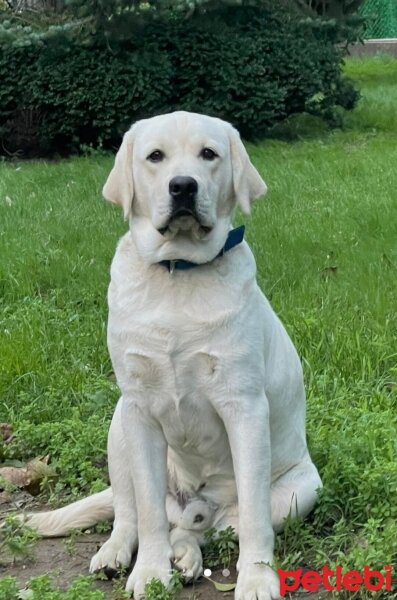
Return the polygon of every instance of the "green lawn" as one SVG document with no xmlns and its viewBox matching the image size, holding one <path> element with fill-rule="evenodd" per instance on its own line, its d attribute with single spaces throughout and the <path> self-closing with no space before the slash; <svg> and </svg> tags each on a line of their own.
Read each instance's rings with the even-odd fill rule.
<svg viewBox="0 0 397 600">
<path fill-rule="evenodd" d="M 397 397 L 396 392 L 397 366 L 397 59 L 385 58 L 349 61 L 345 69 L 361 87 L 363 98 L 356 110 L 346 118 L 345 129 L 330 131 L 310 118 L 294 120 L 279 131 L 279 137 L 249 147 L 253 160 L 269 185 L 269 195 L 255 207 L 252 219 L 246 219 L 247 237 L 257 258 L 259 282 L 292 336 L 304 363 L 308 400 L 308 433 L 310 449 L 326 485 L 315 513 L 304 523 L 293 524 L 278 538 L 277 555 L 283 567 L 320 567 L 325 564 L 361 569 L 365 564 L 379 568 L 397 561 Z M 105 486 L 106 470 L 104 462 L 107 428 L 118 394 L 106 348 L 106 293 L 110 263 L 119 235 L 127 229 L 118 210 L 101 200 L 100 190 L 112 163 L 112 157 L 98 155 L 55 162 L 0 163 L 0 421 L 13 423 L 16 430 L 15 440 L 1 451 L 4 457 L 21 460 L 49 453 L 60 477 L 55 487 L 45 489 L 55 503 L 66 492 L 77 495 Z"/>
</svg>

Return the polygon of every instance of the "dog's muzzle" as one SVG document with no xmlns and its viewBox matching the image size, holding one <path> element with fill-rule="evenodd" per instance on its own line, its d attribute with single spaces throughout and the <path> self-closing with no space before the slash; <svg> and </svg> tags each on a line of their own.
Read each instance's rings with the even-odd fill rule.
<svg viewBox="0 0 397 600">
<path fill-rule="evenodd" d="M 212 228 L 207 226 L 201 222 L 200 216 L 198 215 L 196 203 L 198 191 L 198 183 L 193 177 L 185 176 L 177 176 L 172 178 L 169 184 L 169 192 L 171 199 L 171 213 L 167 225 L 158 230 L 162 235 L 166 232 L 171 222 L 181 218 L 193 218 L 205 232 L 209 232 Z"/>
</svg>

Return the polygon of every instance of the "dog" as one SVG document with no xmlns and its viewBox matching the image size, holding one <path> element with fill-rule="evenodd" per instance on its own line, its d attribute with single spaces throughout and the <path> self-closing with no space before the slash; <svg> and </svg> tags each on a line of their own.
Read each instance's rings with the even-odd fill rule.
<svg viewBox="0 0 397 600">
<path fill-rule="evenodd" d="M 114 516 L 113 534 L 92 559 L 90 571 L 128 567 L 137 549 L 137 558 L 125 589 L 140 599 L 147 582 L 156 577 L 168 586 L 173 565 L 181 571 L 187 581 L 201 576 L 204 532 L 212 527 L 219 531 L 231 525 L 238 534 L 240 545 L 235 600 L 269 600 L 279 598 L 279 580 L 272 566 L 274 538 L 288 516 L 306 516 L 314 506 L 322 482 L 308 452 L 305 433 L 305 395 L 301 363 L 287 333 L 257 284 L 255 260 L 243 237 L 242 228 L 232 229 L 232 219 L 237 206 L 248 215 L 252 202 L 265 194 L 267 187 L 251 161 L 237 131 L 230 124 L 213 117 L 180 111 L 136 122 L 125 135 L 102 193 L 106 199 L 121 206 L 130 227 L 119 243 L 112 263 L 109 293 L 108 346 L 121 394 L 109 430 L 108 457 L 111 488 L 56 511 L 31 515 L 28 524 L 45 536 L 65 535 L 71 528 L 83 528 Z"/>
</svg>

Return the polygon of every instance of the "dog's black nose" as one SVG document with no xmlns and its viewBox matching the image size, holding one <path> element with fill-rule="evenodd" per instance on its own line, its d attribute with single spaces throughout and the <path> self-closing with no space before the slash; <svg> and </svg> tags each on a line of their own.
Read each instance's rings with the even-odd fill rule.
<svg viewBox="0 0 397 600">
<path fill-rule="evenodd" d="M 198 190 L 198 186 L 197 182 L 194 178 L 186 176 L 177 176 L 172 178 L 169 184 L 169 192 L 174 201 L 175 208 L 180 208 L 184 207 L 192 209 L 194 208 L 194 200 Z"/>
</svg>

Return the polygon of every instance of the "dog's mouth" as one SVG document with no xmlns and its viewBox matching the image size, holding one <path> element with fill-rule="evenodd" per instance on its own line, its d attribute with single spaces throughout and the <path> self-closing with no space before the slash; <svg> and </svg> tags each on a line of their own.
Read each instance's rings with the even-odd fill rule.
<svg viewBox="0 0 397 600">
<path fill-rule="evenodd" d="M 186 208 L 181 208 L 181 209 L 174 211 L 171 217 L 171 220 L 174 219 L 186 216 L 191 216 L 197 220 L 198 220 L 197 214 L 194 210 Z"/>
<path fill-rule="evenodd" d="M 174 233 L 178 231 L 186 231 L 190 229 L 199 229 L 204 234 L 210 233 L 213 227 L 203 224 L 200 218 L 194 210 L 185 207 L 174 211 L 166 225 L 158 229 L 158 231 L 161 235 L 165 235 L 167 232 Z"/>
</svg>

